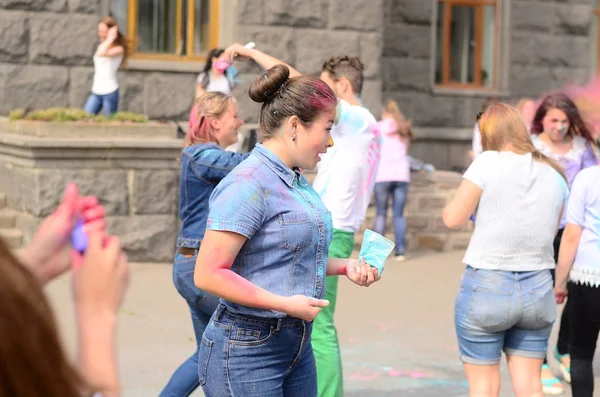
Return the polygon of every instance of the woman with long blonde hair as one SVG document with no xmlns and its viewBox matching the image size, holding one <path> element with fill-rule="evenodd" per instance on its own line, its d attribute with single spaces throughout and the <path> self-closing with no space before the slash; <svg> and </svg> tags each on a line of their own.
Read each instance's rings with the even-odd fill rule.
<svg viewBox="0 0 600 397">
<path fill-rule="evenodd" d="M 382 139 L 381 158 L 377 173 L 374 191 L 376 208 L 375 231 L 384 236 L 386 231 L 388 204 L 391 195 L 395 237 L 395 259 L 402 262 L 405 258 L 405 244 L 406 222 L 403 214 L 408 192 L 410 180 L 410 167 L 407 153 L 413 135 L 411 122 L 405 119 L 397 103 L 389 99 L 382 114 L 383 121 L 390 120 L 390 122 L 382 125 L 387 125 L 391 128 L 382 128 Z"/>
<path fill-rule="evenodd" d="M 500 388 L 499 366 L 502 350 L 506 355 L 516 397 L 542 396 L 542 388 L 539 380 L 551 330 L 556 317 L 556 303 L 554 299 L 552 278 L 549 270 L 554 268 L 553 247 L 554 236 L 558 228 L 568 190 L 565 176 L 560 166 L 535 148 L 522 118 L 516 109 L 504 103 L 497 103 L 490 106 L 478 120 L 483 150 L 466 172 L 454 197 L 443 211 L 443 220 L 447 227 L 455 229 L 465 226 L 472 214 L 476 214 L 477 222 L 463 261 L 466 266 L 455 305 L 455 325 L 461 358 L 470 389 L 470 396 L 498 396 Z"/>
</svg>

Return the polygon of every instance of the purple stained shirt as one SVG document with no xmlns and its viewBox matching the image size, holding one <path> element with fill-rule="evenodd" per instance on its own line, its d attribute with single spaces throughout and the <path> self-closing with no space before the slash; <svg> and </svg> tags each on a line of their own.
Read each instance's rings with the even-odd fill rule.
<svg viewBox="0 0 600 397">
<path fill-rule="evenodd" d="M 537 135 L 533 135 L 532 140 L 535 147 L 542 153 L 560 164 L 567 178 L 569 189 L 571 189 L 574 180 L 576 176 L 581 170 L 598 164 L 598 159 L 591 145 L 583 138 L 579 136 L 574 137 L 572 149 L 564 154 L 560 155 L 553 152 Z M 561 222 L 560 228 L 564 228 L 566 224 L 566 208 L 565 208 Z"/>
</svg>

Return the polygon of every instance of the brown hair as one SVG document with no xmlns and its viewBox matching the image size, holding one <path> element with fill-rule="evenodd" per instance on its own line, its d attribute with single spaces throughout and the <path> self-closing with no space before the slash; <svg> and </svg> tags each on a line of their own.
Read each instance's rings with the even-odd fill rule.
<svg viewBox="0 0 600 397">
<path fill-rule="evenodd" d="M 12 254 L 0 238 L 0 322 L 0 341 L 0 396 L 23 397 L 39 396 L 52 397 L 79 397 L 85 392 L 93 394 L 77 372 L 69 362 L 59 340 L 59 336 L 52 310 L 39 282 L 30 271 L 23 266 Z"/>
<path fill-rule="evenodd" d="M 322 72 L 328 72 L 333 80 L 337 81 L 342 78 L 346 78 L 350 83 L 354 94 L 360 95 L 362 91 L 364 76 L 363 74 L 364 66 L 358 57 L 352 56 L 334 56 L 323 64 L 322 68 Z"/>
<path fill-rule="evenodd" d="M 259 131 L 261 140 L 271 138 L 279 129 L 283 121 L 288 118 L 295 115 L 306 126 L 310 125 L 324 110 L 337 107 L 337 99 L 333 91 L 321 80 L 315 76 L 303 75 L 289 78 L 290 71 L 285 65 L 276 65 L 268 70 L 253 82 L 249 89 L 249 96 L 253 101 L 262 103 L 259 119 Z"/>
<path fill-rule="evenodd" d="M 533 158 L 538 161 L 546 163 L 556 170 L 565 180 L 567 180 L 563 170 L 560 165 L 549 158 L 536 149 L 532 141 L 524 121 L 517 109 L 504 103 L 499 102 L 488 107 L 483 114 L 478 122 L 483 150 L 493 150 L 498 151 L 507 146 L 511 147 L 513 152 L 520 154 L 531 153 Z"/>
<path fill-rule="evenodd" d="M 412 140 L 414 136 L 412 129 L 412 124 L 410 120 L 406 120 L 399 107 L 396 101 L 392 100 L 388 100 L 385 106 L 384 111 L 388 113 L 393 117 L 397 124 L 397 132 L 399 136 L 403 139 Z"/>
<path fill-rule="evenodd" d="M 123 57 L 122 65 L 125 65 L 127 59 L 130 54 L 131 49 L 129 48 L 130 44 L 127 38 L 122 34 L 120 30 L 118 30 L 117 37 L 111 46 L 122 46 L 124 50 Z M 117 25 L 116 20 L 110 16 L 105 16 L 99 23 L 106 25 L 109 29 Z"/>
<path fill-rule="evenodd" d="M 580 136 L 593 146 L 596 146 L 588 127 L 584 121 L 575 103 L 566 95 L 562 93 L 557 93 L 546 96 L 537 110 L 533 119 L 531 129 L 531 134 L 541 134 L 543 131 L 543 127 L 542 122 L 547 113 L 550 109 L 559 109 L 565 113 L 569 122 L 569 129 L 566 135 L 573 137 L 574 136 Z"/>
<path fill-rule="evenodd" d="M 191 126 L 185 138 L 184 147 L 188 147 L 197 144 L 211 142 L 218 143 L 218 140 L 214 137 L 209 120 L 211 118 L 220 118 L 227 110 L 229 105 L 234 99 L 226 94 L 219 92 L 207 92 L 199 97 L 195 102 L 194 109 L 195 109 L 194 120 L 191 120 Z"/>
</svg>

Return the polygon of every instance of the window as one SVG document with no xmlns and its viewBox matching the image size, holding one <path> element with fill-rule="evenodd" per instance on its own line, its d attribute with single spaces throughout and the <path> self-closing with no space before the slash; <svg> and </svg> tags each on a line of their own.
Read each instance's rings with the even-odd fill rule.
<svg viewBox="0 0 600 397">
<path fill-rule="evenodd" d="M 592 53 L 593 57 L 592 61 L 594 65 L 593 69 L 600 73 L 600 10 L 600 0 L 596 0 L 595 5 L 594 15 L 595 17 L 592 23 L 592 33 L 591 40 L 593 44 Z"/>
<path fill-rule="evenodd" d="M 498 84 L 497 68 L 499 47 L 498 38 L 498 3 L 502 0 L 437 0 L 437 11 L 435 84 L 439 86 L 463 88 L 496 88 Z"/>
<path fill-rule="evenodd" d="M 219 0 L 111 0 L 111 13 L 119 25 L 121 29 L 132 42 L 132 59 L 148 59 L 194 61 L 202 60 L 208 51 L 218 45 L 219 19 Z"/>
</svg>

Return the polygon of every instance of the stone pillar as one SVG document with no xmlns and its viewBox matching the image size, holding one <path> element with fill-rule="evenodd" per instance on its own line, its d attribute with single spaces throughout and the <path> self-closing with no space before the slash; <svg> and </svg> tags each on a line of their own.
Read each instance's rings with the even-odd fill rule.
<svg viewBox="0 0 600 397">
<path fill-rule="evenodd" d="M 65 185 L 70 182 L 77 183 L 81 195 L 95 195 L 106 209 L 109 232 L 120 237 L 131 262 L 172 262 L 178 226 L 177 218 L 179 183 L 179 164 L 177 160 L 183 144 L 181 139 L 157 136 L 153 138 L 140 136 L 127 137 L 94 135 L 71 137 L 34 136 L 0 131 L 0 192 L 7 194 L 7 206 L 17 213 L 16 227 L 23 231 L 25 243 L 29 242 L 40 221 L 54 210 L 60 201 Z M 114 127 L 117 134 L 119 127 Z"/>
</svg>

